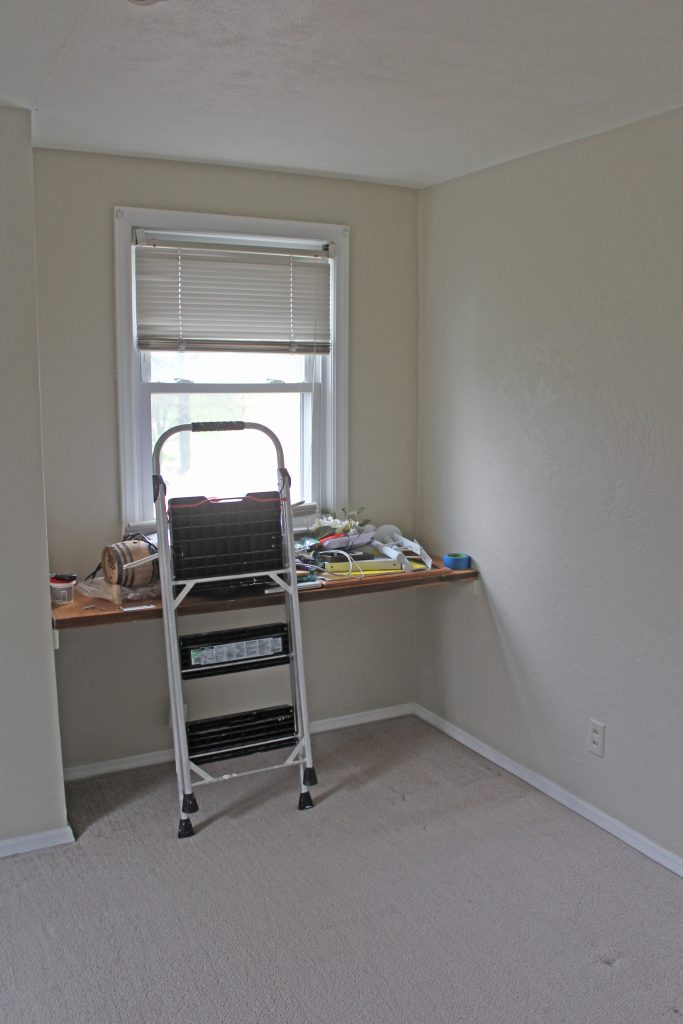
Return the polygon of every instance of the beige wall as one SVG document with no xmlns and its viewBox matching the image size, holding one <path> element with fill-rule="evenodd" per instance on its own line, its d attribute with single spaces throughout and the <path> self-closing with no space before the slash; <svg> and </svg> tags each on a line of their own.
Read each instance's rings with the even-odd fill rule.
<svg viewBox="0 0 683 1024">
<path fill-rule="evenodd" d="M 0 378 L 0 420 L 1 454 L 0 521 L 2 525 L 2 585 L 0 604 L 0 840 L 66 828 L 58 728 L 55 677 L 51 643 L 47 545 L 41 447 L 35 279 L 35 261 L 30 114 L 24 110 L 0 107 L 0 236 L 2 240 L 0 275 L 0 307 L 2 311 L 2 374 Z"/>
<path fill-rule="evenodd" d="M 414 482 L 416 451 L 417 193 L 411 190 L 323 178 L 250 171 L 213 166 L 36 149 L 34 159 L 41 359 L 48 528 L 51 555 L 80 570 L 94 566 L 103 543 L 115 538 L 120 528 L 116 412 L 114 308 L 113 207 L 119 205 L 350 224 L 350 330 L 349 499 L 381 521 L 397 521 L 407 529 L 414 523 Z"/>
<path fill-rule="evenodd" d="M 681 699 L 683 578 L 683 343 L 683 112 L 677 112 L 523 159 L 428 190 L 421 198 L 421 319 L 418 531 L 433 550 L 466 549 L 477 558 L 486 585 L 481 597 L 459 590 L 418 596 L 419 640 L 432 654 L 421 662 L 421 701 L 448 720 L 678 854 L 683 854 L 683 703 Z M 590 717 L 607 723 L 605 760 L 586 752 Z"/>
<path fill-rule="evenodd" d="M 64 764 L 71 767 L 171 749 L 171 741 L 162 627 L 161 622 L 138 622 L 64 632 L 57 657 Z M 401 704 L 414 699 L 415 599 L 412 593 L 352 597 L 302 604 L 302 627 L 304 638 L 304 660 L 311 717 L 313 721 Z M 287 702 L 290 688 L 285 668 L 197 681 L 185 689 L 189 717 L 201 717 Z M 181 618 L 183 631 L 219 628 L 227 623 L 219 616 Z M 256 616 L 232 615 L 228 624 L 237 627 L 247 622 L 276 620 L 274 609 L 263 609 Z"/>
<path fill-rule="evenodd" d="M 312 711 L 318 719 L 418 698 L 458 726 L 677 853 L 683 853 L 683 799 L 681 787 L 683 542 L 681 537 L 683 422 L 682 402 L 683 242 L 683 114 L 678 112 L 539 154 L 425 191 L 420 200 L 419 508 L 414 516 L 416 397 L 416 193 L 337 180 L 40 150 L 35 155 L 45 455 L 51 557 L 63 567 L 86 571 L 118 527 L 112 219 L 113 205 L 155 206 L 351 224 L 350 499 L 411 529 L 434 551 L 470 549 L 482 569 L 485 586 L 478 598 L 467 588 L 309 605 L 304 611 Z M 72 765 L 168 747 L 160 631 L 155 623 L 65 635 L 58 662 L 66 763 Z M 608 723 L 605 760 L 586 753 L 590 716 Z"/>
<path fill-rule="evenodd" d="M 114 315 L 113 212 L 115 204 L 350 224 L 350 467 L 349 502 L 363 505 L 378 522 L 391 521 L 411 530 L 415 519 L 417 319 L 417 194 L 412 190 L 324 178 L 250 171 L 203 165 L 43 150 L 34 153 L 41 361 L 49 548 L 53 566 L 84 573 L 96 565 L 103 545 L 118 538 L 119 512 Z M 57 660 L 65 764 L 72 765 L 164 748 L 169 745 L 160 634 L 154 623 L 66 636 Z M 406 700 L 413 683 L 414 603 L 411 598 L 375 598 L 349 610 L 347 601 L 333 601 L 324 609 L 307 609 L 305 619 L 315 622 L 306 650 L 312 711 L 316 718 L 363 710 Z M 401 638 L 387 663 L 376 656 L 376 631 L 387 630 Z M 131 707 L 139 715 L 131 728 Z"/>
</svg>

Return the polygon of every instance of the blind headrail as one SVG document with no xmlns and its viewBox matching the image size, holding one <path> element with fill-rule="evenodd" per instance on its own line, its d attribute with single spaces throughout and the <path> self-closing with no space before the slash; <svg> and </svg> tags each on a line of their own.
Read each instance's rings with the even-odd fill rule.
<svg viewBox="0 0 683 1024">
<path fill-rule="evenodd" d="M 209 257 L 213 255 L 259 255 L 281 257 L 285 259 L 294 258 L 298 260 L 316 260 L 329 261 L 334 258 L 333 244 L 317 249 L 306 250 L 283 248 L 279 247 L 235 245 L 200 243 L 195 244 L 189 243 L 175 244 L 164 242 L 145 241 L 135 243 L 135 250 L 145 252 L 157 252 L 172 255 L 178 254 L 195 256 L 205 254 Z"/>
<path fill-rule="evenodd" d="M 324 340 L 316 341 L 233 339 L 223 339 L 149 335 L 139 335 L 137 339 L 137 347 L 141 350 L 171 351 L 238 352 L 319 355 L 328 355 L 331 351 L 331 342 Z"/>
</svg>

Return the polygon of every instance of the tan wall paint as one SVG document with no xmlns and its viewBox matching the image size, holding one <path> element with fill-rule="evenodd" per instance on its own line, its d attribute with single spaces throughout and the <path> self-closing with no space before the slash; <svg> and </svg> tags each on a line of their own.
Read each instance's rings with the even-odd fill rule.
<svg viewBox="0 0 683 1024">
<path fill-rule="evenodd" d="M 350 224 L 350 502 L 364 505 L 377 522 L 390 521 L 412 530 L 415 514 L 417 319 L 417 194 L 412 190 L 331 179 L 241 170 L 213 166 L 36 149 L 34 156 L 45 461 L 49 546 L 53 566 L 85 573 L 97 563 L 102 546 L 118 537 L 119 512 L 114 315 L 113 207 L 123 205 Z M 65 764 L 70 765 L 144 752 L 169 746 L 159 630 L 151 624 L 73 634 L 57 657 Z M 312 712 L 317 718 L 406 701 L 413 685 L 414 600 L 410 597 L 382 598 L 362 599 L 351 612 L 348 601 L 333 601 L 324 609 L 306 609 L 305 622 L 312 622 L 306 651 Z M 376 629 L 401 638 L 387 662 L 376 656 Z M 134 728 L 128 728 L 131 707 L 140 710 Z M 104 718 L 100 710 L 106 705 L 112 713 Z"/>
<path fill-rule="evenodd" d="M 35 277 L 34 222 L 30 112 L 0 106 L 0 236 L 3 241 L 0 257 L 0 307 L 2 311 L 2 374 L 0 378 L 0 420 L 1 454 L 0 521 L 2 525 L 2 572 L 4 580 L 0 600 L 0 840 L 66 827 L 66 818 L 60 756 L 55 677 L 51 638 L 46 525 L 41 446 Z"/>
<path fill-rule="evenodd" d="M 313 715 L 321 718 L 412 698 L 415 660 L 413 608 L 418 605 L 420 700 L 464 729 L 677 853 L 683 852 L 680 671 L 681 561 L 681 318 L 683 115 L 676 112 L 430 189 L 421 198 L 421 311 L 419 490 L 418 533 L 433 550 L 470 549 L 483 569 L 485 594 L 475 598 L 469 588 L 310 606 L 306 611 Z M 51 549 L 84 570 L 117 521 L 111 214 L 112 205 L 147 205 L 350 223 L 352 228 L 351 361 L 351 498 L 410 527 L 413 489 L 414 371 L 414 195 L 398 190 L 311 178 L 46 151 L 35 153 L 43 369 L 46 376 L 46 461 Z M 158 627 L 140 625 L 66 636 L 59 657 L 67 765 L 125 755 L 168 745 Z M 586 754 L 590 716 L 608 722 L 605 761 Z M 388 665 L 376 652 L 374 625 L 400 641 Z M 377 385 L 389 355 L 403 365 L 389 388 Z M 139 708 L 140 733 L 125 739 L 125 719 Z M 389 238 L 396 278 L 379 264 Z M 375 337 L 385 311 L 396 312 L 385 335 Z M 94 256 L 81 245 L 80 237 L 96 239 Z M 75 403 L 63 406 L 69 387 Z"/>
<path fill-rule="evenodd" d="M 459 590 L 418 596 L 418 636 L 432 654 L 421 662 L 421 701 L 448 720 L 678 854 L 683 854 L 683 702 L 681 698 L 683 655 L 683 472 L 683 343 L 683 112 L 679 111 L 428 189 L 421 198 L 421 312 L 419 488 L 418 531 L 435 551 L 469 549 L 482 569 L 485 588 L 480 598 Z M 590 717 L 607 723 L 605 760 L 586 752 Z"/>
<path fill-rule="evenodd" d="M 159 622 L 100 627 L 64 633 L 57 657 L 64 763 L 68 767 L 169 749 L 172 745 L 164 664 L 163 630 Z M 414 641 L 415 595 L 406 593 L 340 599 L 302 605 L 303 654 L 312 721 L 401 704 L 413 699 L 415 648 Z M 286 702 L 290 690 L 286 669 L 276 669 L 198 681 L 186 690 L 189 717 L 201 717 Z M 258 621 L 274 621 L 273 610 L 263 609 L 256 616 L 231 615 L 229 626 Z M 192 631 L 226 626 L 223 617 L 191 617 Z"/>
</svg>

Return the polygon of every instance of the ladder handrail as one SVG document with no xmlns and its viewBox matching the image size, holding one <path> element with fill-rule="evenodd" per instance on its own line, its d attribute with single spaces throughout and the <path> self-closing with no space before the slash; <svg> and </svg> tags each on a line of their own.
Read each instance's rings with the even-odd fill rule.
<svg viewBox="0 0 683 1024">
<path fill-rule="evenodd" d="M 160 435 L 154 447 L 152 460 L 154 476 L 159 475 L 160 471 L 160 457 L 163 446 L 170 437 L 181 432 L 204 432 L 233 431 L 251 429 L 257 430 L 267 435 L 275 446 L 277 459 L 277 468 L 285 471 L 284 455 L 281 443 L 275 433 L 267 427 L 261 424 L 245 421 L 200 421 L 177 425 L 168 429 Z"/>
</svg>

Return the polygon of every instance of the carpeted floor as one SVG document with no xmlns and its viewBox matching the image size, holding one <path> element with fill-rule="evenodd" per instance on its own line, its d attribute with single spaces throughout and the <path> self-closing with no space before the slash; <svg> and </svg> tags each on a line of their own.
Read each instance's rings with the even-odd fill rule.
<svg viewBox="0 0 683 1024">
<path fill-rule="evenodd" d="M 683 882 L 667 871 L 413 717 L 315 736 L 318 777 L 315 811 L 297 812 L 296 772 L 287 770 L 202 789 L 194 840 L 176 841 L 175 780 L 170 766 L 137 770 L 69 785 L 70 820 L 80 840 L 72 846 L 17 856 L 0 863 L 0 1020 L 12 1024 L 437 1024 L 643 1024 L 683 1020 Z"/>
</svg>

